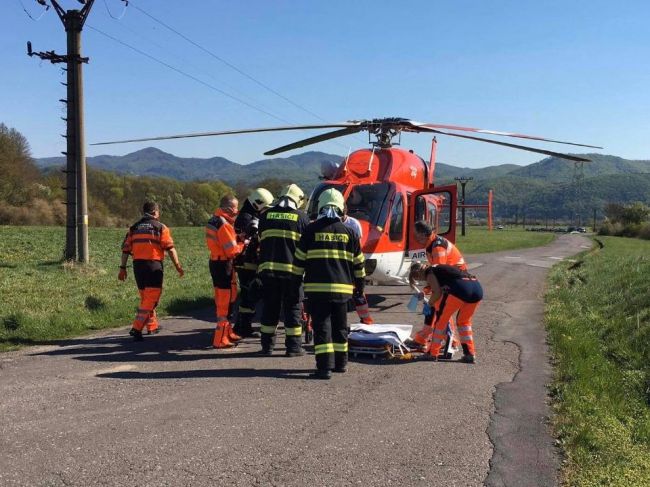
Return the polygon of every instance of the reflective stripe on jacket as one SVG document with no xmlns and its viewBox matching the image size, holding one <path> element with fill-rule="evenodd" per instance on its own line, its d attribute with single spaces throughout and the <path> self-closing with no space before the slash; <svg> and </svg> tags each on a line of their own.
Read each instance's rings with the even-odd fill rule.
<svg viewBox="0 0 650 487">
<path fill-rule="evenodd" d="M 169 228 L 158 220 L 148 215 L 146 215 L 129 228 L 122 245 L 122 252 L 132 255 L 133 260 L 151 260 L 160 261 L 164 260 L 164 252 L 173 248 L 174 245 Z"/>
<path fill-rule="evenodd" d="M 434 235 L 426 247 L 426 253 L 428 261 L 431 265 L 441 265 L 443 264 L 455 266 L 462 270 L 467 270 L 467 265 L 461 253 L 455 245 L 443 237 Z"/>
<path fill-rule="evenodd" d="M 342 223 L 339 219 L 321 218 L 309 225 L 301 238 L 295 253 L 294 268 L 293 272 L 298 276 L 304 275 L 304 290 L 309 299 L 322 300 L 337 302 L 347 301 L 353 293 L 356 281 L 363 280 L 365 276 L 364 259 L 359 240 L 353 231 Z"/>
<path fill-rule="evenodd" d="M 258 272 L 264 276 L 287 279 L 293 275 L 294 254 L 301 236 L 309 223 L 307 215 L 302 211 L 286 206 L 276 205 L 264 213 L 260 218 L 259 231 L 260 246 Z"/>
<path fill-rule="evenodd" d="M 243 243 L 238 243 L 233 225 L 233 219 L 220 209 L 217 209 L 206 225 L 205 232 L 206 245 L 210 251 L 210 260 L 229 260 L 234 258 L 243 250 Z"/>
</svg>

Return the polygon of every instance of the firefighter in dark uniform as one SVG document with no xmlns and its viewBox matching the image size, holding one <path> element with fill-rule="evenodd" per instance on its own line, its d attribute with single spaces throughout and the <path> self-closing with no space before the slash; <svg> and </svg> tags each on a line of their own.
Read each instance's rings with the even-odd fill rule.
<svg viewBox="0 0 650 487">
<path fill-rule="evenodd" d="M 149 333 L 157 333 L 159 328 L 155 310 L 161 297 L 163 281 L 163 263 L 165 250 L 167 252 L 181 278 L 184 274 L 176 252 L 169 228 L 159 221 L 160 209 L 156 202 L 146 202 L 143 206 L 143 217 L 130 228 L 122 244 L 122 255 L 118 279 L 122 281 L 126 280 L 127 274 L 126 266 L 129 256 L 133 256 L 133 270 L 140 297 L 140 304 L 130 332 L 136 341 L 143 340 L 142 330 L 146 326 Z"/>
<path fill-rule="evenodd" d="M 314 330 L 314 346 L 317 370 L 312 376 L 319 379 L 330 379 L 332 370 L 341 373 L 347 371 L 348 347 L 347 304 L 355 290 L 363 294 L 365 273 L 364 266 L 364 257 L 360 247 L 360 241 L 353 231 L 341 222 L 344 208 L 344 197 L 338 190 L 331 188 L 320 194 L 318 201 L 318 218 L 309 225 L 302 236 L 295 254 L 294 272 L 298 278 L 302 278 L 304 272 L 304 291 L 308 302 Z"/>
<path fill-rule="evenodd" d="M 257 188 L 252 191 L 243 205 L 234 223 L 234 228 L 239 240 L 245 242 L 244 251 L 235 258 L 235 267 L 240 287 L 238 315 L 234 330 L 236 334 L 242 337 L 253 337 L 252 322 L 255 312 L 256 303 L 253 295 L 250 291 L 251 285 L 256 278 L 259 258 L 259 219 L 261 212 L 267 209 L 273 202 L 273 195 L 264 188 Z"/>
<path fill-rule="evenodd" d="M 296 184 L 290 184 L 282 192 L 276 205 L 272 207 L 261 216 L 259 228 L 260 242 L 260 251 L 258 272 L 263 284 L 263 308 L 261 322 L 261 354 L 271 356 L 276 340 L 276 331 L 282 306 L 284 313 L 284 320 L 286 355 L 291 357 L 303 355 L 300 298 L 300 289 L 294 285 L 295 281 L 293 269 L 294 254 L 301 235 L 309 223 L 307 215 L 299 209 L 304 200 L 304 193 Z"/>
</svg>

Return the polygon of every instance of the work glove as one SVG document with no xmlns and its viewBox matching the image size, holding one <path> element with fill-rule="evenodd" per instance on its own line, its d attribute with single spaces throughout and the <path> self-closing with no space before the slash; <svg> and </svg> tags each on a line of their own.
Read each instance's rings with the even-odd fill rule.
<svg viewBox="0 0 650 487">
<path fill-rule="evenodd" d="M 121 281 L 125 281 L 127 277 L 127 272 L 126 268 L 123 268 L 121 267 L 118 274 L 118 279 Z"/>
</svg>

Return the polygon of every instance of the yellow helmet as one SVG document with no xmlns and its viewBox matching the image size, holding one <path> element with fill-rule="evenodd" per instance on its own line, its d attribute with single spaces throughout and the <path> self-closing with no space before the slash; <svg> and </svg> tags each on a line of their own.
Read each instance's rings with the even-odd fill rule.
<svg viewBox="0 0 650 487">
<path fill-rule="evenodd" d="M 271 192 L 264 188 L 255 188 L 250 194 L 247 199 L 251 204 L 256 211 L 259 211 L 271 205 L 274 199 L 274 198 Z"/>
<path fill-rule="evenodd" d="M 345 201 L 341 192 L 334 188 L 331 188 L 326 190 L 321 193 L 318 199 L 318 212 L 324 207 L 329 205 L 338 208 L 342 213 L 344 210 Z"/>
<path fill-rule="evenodd" d="M 280 196 L 289 198 L 295 202 L 298 208 L 301 206 L 305 198 L 304 192 L 295 184 L 290 184 L 281 192 Z"/>
</svg>

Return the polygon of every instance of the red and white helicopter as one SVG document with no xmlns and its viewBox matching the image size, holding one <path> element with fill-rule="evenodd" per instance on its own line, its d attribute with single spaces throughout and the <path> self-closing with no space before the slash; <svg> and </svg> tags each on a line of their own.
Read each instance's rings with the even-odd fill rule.
<svg viewBox="0 0 650 487">
<path fill-rule="evenodd" d="M 313 216 L 316 212 L 316 202 L 321 192 L 330 187 L 338 188 L 345 196 L 349 214 L 361 222 L 363 233 L 362 246 L 366 259 L 366 270 L 369 279 L 377 284 L 393 284 L 404 283 L 412 262 L 425 259 L 425 249 L 415 240 L 414 223 L 420 219 L 432 223 L 438 234 L 455 241 L 457 197 L 455 185 L 435 186 L 436 137 L 432 139 L 430 159 L 428 163 L 412 151 L 398 148 L 401 132 L 426 133 L 456 137 L 514 148 L 580 162 L 590 161 L 584 157 L 540 149 L 456 132 L 468 132 L 602 149 L 601 147 L 521 134 L 449 125 L 424 123 L 402 118 L 384 118 L 369 120 L 355 120 L 341 123 L 277 127 L 183 134 L 97 143 L 92 145 L 97 145 L 264 132 L 332 128 L 336 130 L 305 139 L 268 151 L 264 155 L 272 155 L 363 131 L 368 131 L 371 147 L 351 152 L 340 166 L 330 168 L 324 175 L 326 179 L 315 188 L 310 197 L 307 210 Z"/>
</svg>

